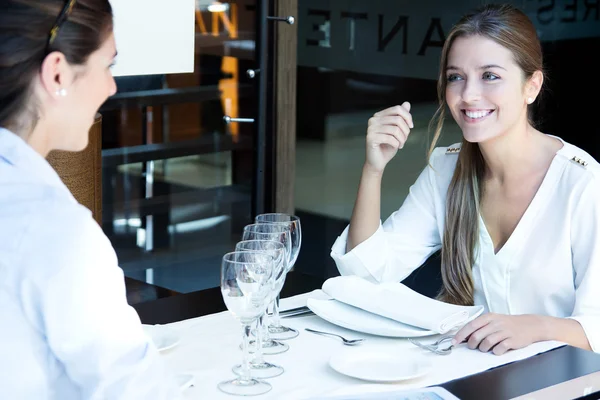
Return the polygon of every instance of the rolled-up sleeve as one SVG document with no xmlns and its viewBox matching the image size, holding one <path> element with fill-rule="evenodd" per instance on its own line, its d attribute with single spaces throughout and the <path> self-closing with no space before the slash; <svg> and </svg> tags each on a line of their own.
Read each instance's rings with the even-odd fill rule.
<svg viewBox="0 0 600 400">
<path fill-rule="evenodd" d="M 401 207 L 386 219 L 372 236 L 355 247 L 350 252 L 346 252 L 346 248 L 349 225 L 334 243 L 331 250 L 331 256 L 335 262 L 341 275 L 356 275 L 374 282 L 397 282 L 403 280 L 426 261 L 428 257 L 441 248 L 441 240 L 440 229 L 441 224 L 436 215 L 436 207 L 442 207 L 435 181 L 438 169 L 436 165 L 436 159 L 444 154 L 437 148 L 431 158 L 431 163 L 421 173 L 416 181 L 411 187 L 408 195 Z"/>
<path fill-rule="evenodd" d="M 355 247 L 351 252 L 345 252 L 349 228 L 348 225 L 335 242 L 332 248 L 331 255 L 335 262 L 341 275 L 356 275 L 373 282 L 382 281 L 385 271 L 386 261 L 387 257 L 385 253 L 387 248 L 386 244 L 386 234 L 380 222 L 379 226 L 376 232 L 369 238 Z"/>
<path fill-rule="evenodd" d="M 575 208 L 571 229 L 572 250 L 575 292 L 575 304 L 571 318 L 578 321 L 581 325 L 594 352 L 600 353 L 600 297 L 598 293 L 600 286 L 600 180 L 595 176 L 585 187 Z"/>
</svg>

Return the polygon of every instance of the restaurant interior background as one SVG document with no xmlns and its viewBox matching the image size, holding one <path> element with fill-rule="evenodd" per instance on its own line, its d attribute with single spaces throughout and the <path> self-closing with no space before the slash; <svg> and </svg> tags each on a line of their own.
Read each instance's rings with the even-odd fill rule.
<svg viewBox="0 0 600 400">
<path fill-rule="evenodd" d="M 178 294 L 219 286 L 220 260 L 240 240 L 243 226 L 251 222 L 262 193 L 276 191 L 273 182 L 257 180 L 257 169 L 282 168 L 272 161 L 278 154 L 267 154 L 265 163 L 255 156 L 267 144 L 273 148 L 273 127 L 267 120 L 262 137 L 253 123 L 225 123 L 224 117 L 255 118 L 257 76 L 257 4 L 262 1 L 273 11 L 273 1 L 257 0 L 257 1 L 196 1 L 194 73 L 116 78 L 119 90 L 100 110 L 102 117 L 103 228 L 116 250 L 126 277 L 153 284 Z M 440 0 L 298 0 L 294 26 L 283 21 L 266 22 L 297 34 L 295 114 L 276 115 L 278 120 L 296 121 L 294 199 L 295 213 L 301 217 L 303 237 L 300 255 L 294 269 L 324 278 L 338 274 L 329 254 L 331 245 L 350 219 L 364 157 L 366 122 L 375 111 L 410 100 L 415 124 L 406 146 L 387 167 L 382 194 L 382 219 L 400 206 L 410 187 L 426 163 L 427 125 L 436 107 L 436 79 L 441 45 L 451 25 L 466 11 L 485 2 Z M 593 59 L 600 49 L 600 0 L 534 0 L 511 1 L 529 14 L 541 37 L 547 70 L 546 90 L 535 109 L 541 131 L 562 137 L 600 159 L 597 143 L 600 81 Z M 434 259 L 409 278 L 410 285 L 423 293 L 434 294 L 439 283 L 439 263 Z M 461 133 L 449 120 L 440 146 L 460 142 Z M 155 299 L 142 293 L 130 298 L 130 303 Z M 273 53 L 273 44 L 264 49 L 278 58 L 290 53 Z"/>
</svg>

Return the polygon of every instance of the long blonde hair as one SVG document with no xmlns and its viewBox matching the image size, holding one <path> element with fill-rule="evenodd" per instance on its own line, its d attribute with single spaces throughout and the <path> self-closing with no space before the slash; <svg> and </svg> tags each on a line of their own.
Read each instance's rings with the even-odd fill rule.
<svg viewBox="0 0 600 400">
<path fill-rule="evenodd" d="M 472 305 L 474 301 L 474 288 L 472 276 L 472 269 L 476 255 L 479 230 L 480 200 L 482 196 L 482 182 L 485 170 L 485 163 L 477 143 L 469 143 L 463 139 L 455 170 L 447 192 L 445 220 L 441 257 L 443 286 L 438 296 L 441 301 L 463 305 Z M 446 88 L 447 84 L 446 71 L 449 51 L 455 39 L 461 37 L 478 35 L 492 40 L 511 51 L 517 64 L 522 70 L 525 79 L 529 79 L 536 71 L 543 71 L 542 49 L 534 25 L 524 13 L 511 5 L 487 5 L 463 17 L 450 31 L 443 47 L 437 89 L 439 106 L 430 123 L 430 130 L 436 130 L 429 150 L 430 157 L 440 137 L 446 115 Z"/>
</svg>

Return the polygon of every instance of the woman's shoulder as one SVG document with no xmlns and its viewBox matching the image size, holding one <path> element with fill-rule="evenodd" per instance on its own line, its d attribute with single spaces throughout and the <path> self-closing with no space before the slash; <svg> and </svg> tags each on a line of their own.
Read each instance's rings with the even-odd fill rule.
<svg viewBox="0 0 600 400">
<path fill-rule="evenodd" d="M 448 146 L 441 146 L 435 147 L 431 155 L 431 158 L 441 158 L 444 156 L 449 156 L 458 155 L 460 152 L 462 147 L 462 143 L 458 142 L 460 143 L 455 143 Z"/>
<path fill-rule="evenodd" d="M 577 171 L 583 175 L 592 176 L 596 179 L 600 178 L 600 163 L 586 151 L 573 144 L 569 143 L 564 140 L 559 138 L 563 143 L 563 147 L 557 152 L 557 156 L 561 157 L 567 163 L 569 170 Z"/>
<path fill-rule="evenodd" d="M 432 187 L 441 198 L 445 198 L 445 194 L 450 183 L 453 175 L 461 148 L 461 144 L 457 143 L 449 146 L 441 146 L 434 149 L 428 159 L 428 162 L 418 183 L 422 184 L 426 183 Z"/>
<path fill-rule="evenodd" d="M 576 196 L 581 195 L 585 192 L 592 192 L 600 194 L 600 163 L 586 151 L 578 147 L 559 138 L 563 142 L 563 146 L 557 153 L 556 157 L 560 159 L 565 165 L 561 178 L 561 182 L 567 189 L 571 193 Z"/>
<path fill-rule="evenodd" d="M 556 157 L 562 164 L 559 181 L 559 192 L 563 193 L 570 199 L 576 200 L 569 203 L 577 206 L 581 212 L 587 212 L 590 210 L 582 204 L 587 204 L 591 207 L 598 207 L 600 204 L 600 163 L 586 151 L 559 138 L 563 143 L 563 147 L 556 153 Z"/>
<path fill-rule="evenodd" d="M 436 174 L 439 174 L 452 176 L 454 170 L 457 162 L 458 156 L 461 150 L 461 143 L 456 143 L 451 145 L 436 147 L 431 154 L 429 161 L 429 165 Z"/>
</svg>

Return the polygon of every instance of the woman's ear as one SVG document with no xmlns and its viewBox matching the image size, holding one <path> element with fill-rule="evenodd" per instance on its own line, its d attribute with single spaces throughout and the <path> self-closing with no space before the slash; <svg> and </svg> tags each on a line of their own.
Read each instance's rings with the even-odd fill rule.
<svg viewBox="0 0 600 400">
<path fill-rule="evenodd" d="M 532 76 L 527 80 L 525 87 L 525 98 L 527 99 L 527 103 L 529 104 L 533 103 L 539 94 L 543 85 L 544 80 L 544 76 L 542 72 L 538 70 L 534 72 Z"/>
<path fill-rule="evenodd" d="M 43 61 L 40 72 L 40 82 L 43 90 L 48 97 L 56 99 L 66 96 L 68 92 L 68 88 L 73 79 L 73 72 L 71 67 L 68 63 L 63 53 L 59 52 L 51 52 Z"/>
</svg>

